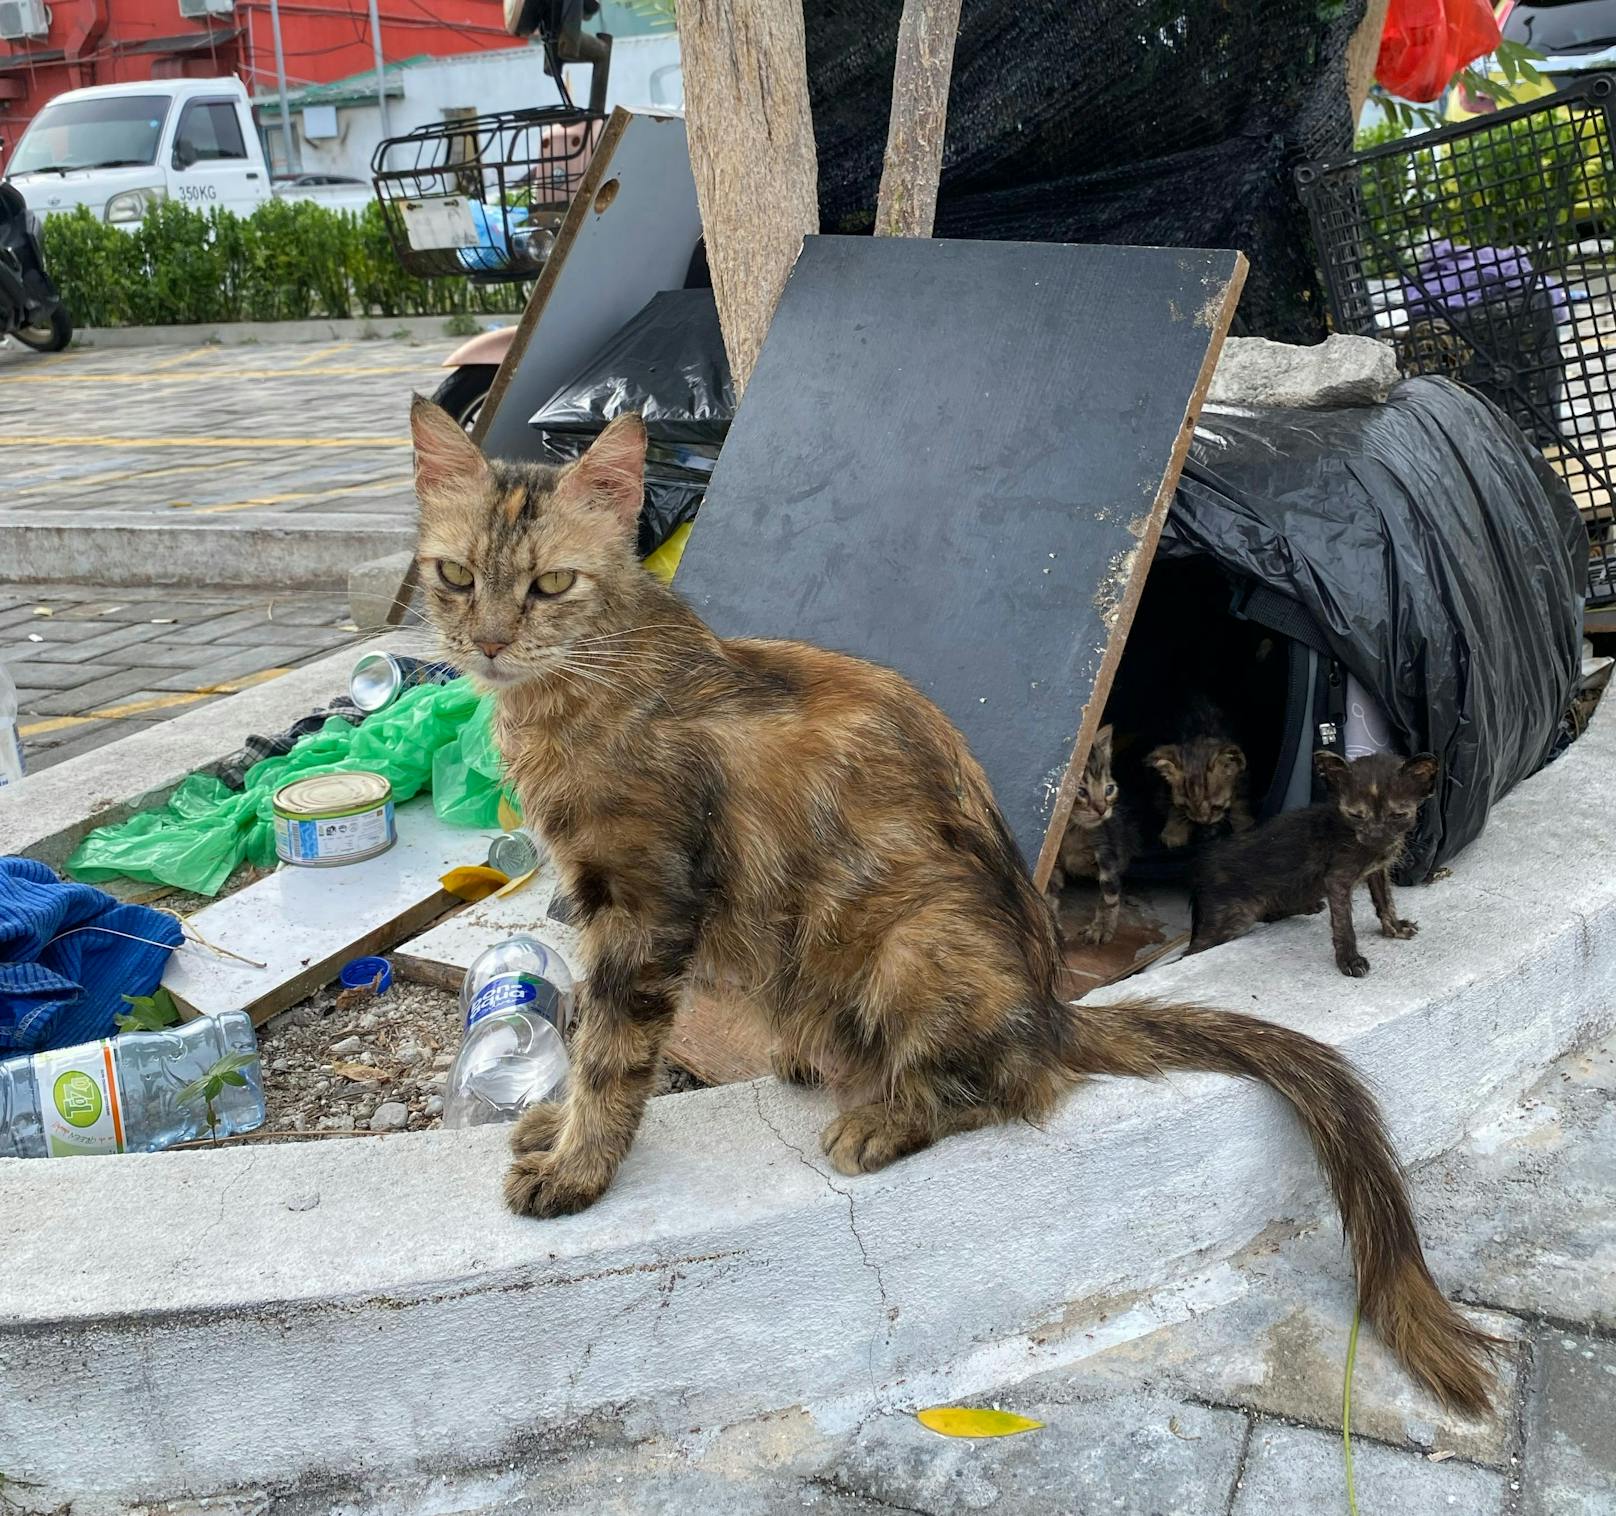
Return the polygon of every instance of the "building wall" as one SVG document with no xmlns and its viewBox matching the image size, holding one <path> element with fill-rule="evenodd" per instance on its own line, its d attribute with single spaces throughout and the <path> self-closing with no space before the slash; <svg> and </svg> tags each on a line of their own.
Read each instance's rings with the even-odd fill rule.
<svg viewBox="0 0 1616 1516">
<path fill-rule="evenodd" d="M 451 112 L 471 111 L 479 114 L 560 103 L 555 82 L 543 72 L 542 52 L 536 47 L 520 47 L 499 52 L 464 56 L 411 66 L 394 75 L 403 85 L 403 98 L 388 98 L 390 133 L 400 136 L 418 127 L 441 124 Z M 636 108 L 682 109 L 683 99 L 677 38 L 670 32 L 614 38 L 607 104 Z M 337 107 L 337 138 L 309 139 L 304 130 L 304 114 L 292 103 L 304 171 L 369 179 L 372 155 L 383 136 L 379 107 L 373 102 Z M 577 105 L 588 101 L 590 69 L 580 64 L 566 69 L 568 87 Z M 277 161 L 283 154 L 275 112 L 262 113 L 263 134 Z"/>
<path fill-rule="evenodd" d="M 239 75 L 254 93 L 275 87 L 275 58 L 268 0 L 241 0 L 210 24 L 181 18 L 178 0 L 51 0 L 48 34 L 41 38 L 0 43 L 0 135 L 13 146 L 32 116 L 56 94 L 77 87 L 177 76 L 204 77 Z M 279 6 L 288 85 L 329 82 L 373 67 L 367 0 L 282 0 Z M 509 47 L 499 0 L 378 0 L 384 58 L 393 61 L 423 55 L 439 57 Z"/>
</svg>

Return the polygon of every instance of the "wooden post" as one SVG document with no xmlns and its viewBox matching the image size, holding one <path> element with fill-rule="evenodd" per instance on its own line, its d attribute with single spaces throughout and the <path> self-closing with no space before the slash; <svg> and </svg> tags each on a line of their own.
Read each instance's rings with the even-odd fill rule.
<svg viewBox="0 0 1616 1516">
<path fill-rule="evenodd" d="M 1389 7 L 1389 0 L 1367 0 L 1364 17 L 1349 41 L 1346 60 L 1347 89 L 1354 131 L 1370 90 Z"/>
<path fill-rule="evenodd" d="M 818 231 L 817 160 L 809 100 L 801 0 L 678 0 L 677 15 L 686 106 L 685 121 L 715 298 L 738 400 L 745 389 L 783 286 L 806 235 Z"/>
<path fill-rule="evenodd" d="M 899 28 L 889 131 L 879 192 L 875 231 L 879 235 L 929 237 L 933 230 L 945 133 L 952 64 L 962 0 L 905 0 Z"/>
</svg>

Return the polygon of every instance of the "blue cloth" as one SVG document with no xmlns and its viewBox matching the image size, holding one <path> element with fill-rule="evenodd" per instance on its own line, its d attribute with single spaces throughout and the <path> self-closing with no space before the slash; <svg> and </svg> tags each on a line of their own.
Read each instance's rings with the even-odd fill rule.
<svg viewBox="0 0 1616 1516">
<path fill-rule="evenodd" d="M 39 1052 L 112 1035 L 115 1015 L 126 1008 L 122 995 L 148 995 L 158 986 L 172 950 L 183 940 L 179 921 L 143 906 L 122 903 L 93 886 L 64 881 L 45 865 L 23 857 L 0 857 L 0 1057 Z"/>
</svg>

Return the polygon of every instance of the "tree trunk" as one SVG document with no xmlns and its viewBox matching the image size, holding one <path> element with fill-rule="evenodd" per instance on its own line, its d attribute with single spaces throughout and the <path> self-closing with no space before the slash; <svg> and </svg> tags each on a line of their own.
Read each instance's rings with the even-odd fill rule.
<svg viewBox="0 0 1616 1516">
<path fill-rule="evenodd" d="M 962 0 L 905 0 L 899 30 L 888 138 L 879 192 L 875 231 L 879 235 L 929 237 L 933 231 L 946 124 L 951 71 Z"/>
<path fill-rule="evenodd" d="M 685 119 L 715 298 L 738 400 L 752 371 L 777 302 L 805 235 L 818 231 L 817 161 L 808 93 L 801 0 L 678 0 L 677 15 L 686 106 Z"/>
</svg>

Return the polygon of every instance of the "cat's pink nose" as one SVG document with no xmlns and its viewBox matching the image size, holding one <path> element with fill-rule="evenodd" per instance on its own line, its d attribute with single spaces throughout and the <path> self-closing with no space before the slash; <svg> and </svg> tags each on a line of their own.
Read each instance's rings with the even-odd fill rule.
<svg viewBox="0 0 1616 1516">
<path fill-rule="evenodd" d="M 508 642 L 498 641 L 478 641 L 476 644 L 479 648 L 490 660 L 494 659 L 510 645 Z"/>
</svg>

